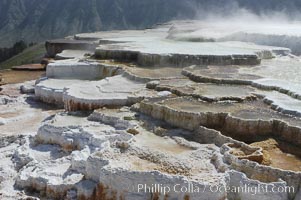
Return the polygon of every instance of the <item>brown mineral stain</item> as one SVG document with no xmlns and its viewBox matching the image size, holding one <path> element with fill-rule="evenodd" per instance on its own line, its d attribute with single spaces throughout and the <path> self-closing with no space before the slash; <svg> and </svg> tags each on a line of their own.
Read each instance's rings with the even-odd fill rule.
<svg viewBox="0 0 301 200">
<path fill-rule="evenodd" d="M 159 193 L 155 193 L 153 194 L 152 195 L 151 200 L 159 200 L 160 198 L 160 197 Z"/>
<path fill-rule="evenodd" d="M 266 163 L 261 163 L 264 164 L 269 165 L 273 167 L 278 168 L 285 170 L 289 170 L 299 172 L 297 171 L 301 171 L 301 158 L 297 156 L 290 153 L 285 152 L 281 147 L 282 146 L 291 146 L 288 144 L 282 144 L 282 145 L 274 139 L 269 139 L 264 141 L 251 144 L 251 146 L 255 146 L 263 148 L 264 151 L 263 151 Z M 299 149 L 294 149 L 297 150 Z"/>
<path fill-rule="evenodd" d="M 7 84 L 12 84 L 26 82 L 24 81 L 36 80 L 38 79 L 46 73 L 43 71 L 20 71 L 4 70 L 0 71 L 0 85 Z"/>
</svg>

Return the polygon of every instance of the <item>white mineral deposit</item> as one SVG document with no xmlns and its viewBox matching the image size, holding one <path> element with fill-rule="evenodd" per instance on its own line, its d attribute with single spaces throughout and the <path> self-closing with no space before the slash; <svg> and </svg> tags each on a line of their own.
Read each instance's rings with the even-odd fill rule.
<svg viewBox="0 0 301 200">
<path fill-rule="evenodd" d="M 126 30 L 76 34 L 64 39 L 48 41 L 46 46 L 47 54 L 55 58 L 48 63 L 45 74 L 39 80 L 15 84 L 3 84 L 0 97 L 0 199 L 7 200 L 21 199 L 86 200 L 169 200 L 173 199 L 186 200 L 301 200 L 301 114 L 300 47 L 293 44 L 300 42 L 301 26 L 297 24 L 238 23 L 239 22 L 211 23 L 207 21 L 187 21 L 174 21 L 145 30 Z M 79 44 L 83 45 L 82 49 L 77 48 Z"/>
</svg>

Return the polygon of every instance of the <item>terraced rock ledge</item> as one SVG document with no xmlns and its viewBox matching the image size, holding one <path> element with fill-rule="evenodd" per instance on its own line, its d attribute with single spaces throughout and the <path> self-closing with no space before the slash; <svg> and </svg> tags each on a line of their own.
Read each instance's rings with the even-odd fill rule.
<svg viewBox="0 0 301 200">
<path fill-rule="evenodd" d="M 297 56 L 291 55 L 291 50 L 283 47 L 266 46 L 250 43 L 227 41 L 205 41 L 194 40 L 195 36 L 189 36 L 189 22 L 173 22 L 143 31 L 117 31 L 80 34 L 63 39 L 46 42 L 47 52 L 55 59 L 47 65 L 45 77 L 20 84 L 9 84 L 2 86 L 0 97 L 0 199 L 109 200 L 181 199 L 186 200 L 235 200 L 239 199 L 246 200 L 297 200 L 301 199 L 301 111 L 299 70 L 300 62 Z"/>
</svg>

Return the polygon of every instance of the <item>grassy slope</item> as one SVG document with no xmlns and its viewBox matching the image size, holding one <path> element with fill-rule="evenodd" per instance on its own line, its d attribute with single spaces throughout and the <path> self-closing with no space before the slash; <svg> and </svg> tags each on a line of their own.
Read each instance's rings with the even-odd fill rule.
<svg viewBox="0 0 301 200">
<path fill-rule="evenodd" d="M 24 50 L 24 51 L 17 55 L 1 63 L 0 64 L 0 70 L 3 69 L 8 69 L 12 67 L 12 66 L 16 66 L 25 64 L 36 63 L 40 63 L 41 60 L 46 52 L 45 48 L 44 43 L 40 43 L 36 45 L 35 45 Z"/>
</svg>

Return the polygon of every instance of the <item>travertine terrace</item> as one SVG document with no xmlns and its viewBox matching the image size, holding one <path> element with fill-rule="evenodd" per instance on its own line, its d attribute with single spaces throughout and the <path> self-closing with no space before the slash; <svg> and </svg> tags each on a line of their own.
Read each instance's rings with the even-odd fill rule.
<svg viewBox="0 0 301 200">
<path fill-rule="evenodd" d="M 150 29 L 138 31 L 116 31 L 82 34 L 46 42 L 47 55 L 54 58 L 47 66 L 45 76 L 35 81 L 2 86 L 0 101 L 0 128 L 1 132 L 0 147 L 0 199 L 111 200 L 179 199 L 184 200 L 256 200 L 301 200 L 301 116 L 300 69 L 301 63 L 296 50 L 287 45 L 262 46 L 262 38 L 267 37 L 265 33 L 257 32 L 263 36 L 251 43 L 241 40 L 231 41 L 236 33 L 230 37 L 224 32 L 209 39 L 202 29 L 202 23 L 183 21 L 164 24 Z M 224 30 L 209 26 L 207 31 Z M 275 34 L 283 34 L 280 29 Z M 246 32 L 255 30 L 246 28 Z"/>
</svg>

